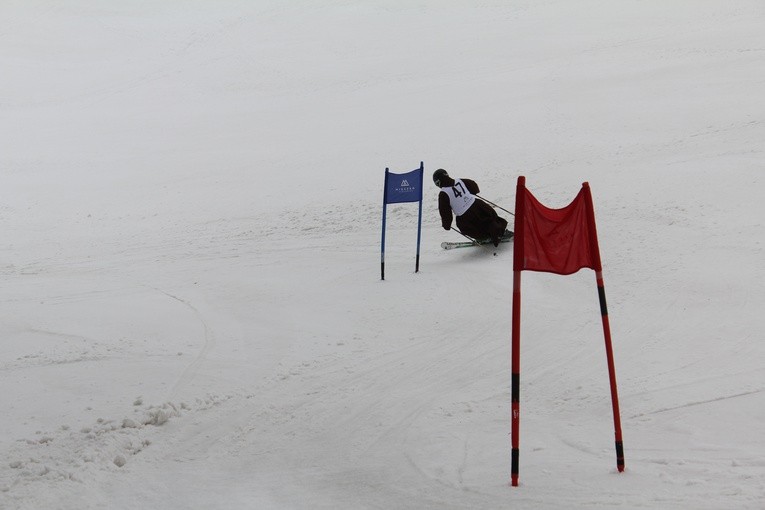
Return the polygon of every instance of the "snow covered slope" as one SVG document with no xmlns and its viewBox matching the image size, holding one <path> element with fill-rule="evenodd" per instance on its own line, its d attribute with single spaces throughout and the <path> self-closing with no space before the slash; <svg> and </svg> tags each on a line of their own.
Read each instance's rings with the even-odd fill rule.
<svg viewBox="0 0 765 510">
<path fill-rule="evenodd" d="M 0 375 L 0 508 L 332 509 L 751 508 L 765 507 L 765 318 L 763 150 L 765 146 L 765 8 L 761 1 L 572 1 L 396 2 L 195 0 L 190 2 L 6 0 L 0 4 Z M 438 244 L 460 237 L 439 227 L 434 186 L 426 189 L 420 273 L 413 273 L 417 211 L 411 203 L 389 207 L 385 282 L 378 279 L 383 170 L 409 171 L 422 161 L 428 175 L 438 167 L 477 180 L 487 198 L 512 209 L 517 175 L 546 206 L 564 207 L 588 180 L 595 202 L 620 391 L 627 471 L 616 473 L 610 399 L 594 275 L 586 270 L 569 277 L 523 274 L 521 487 L 510 488 L 510 324 L 513 246 L 444 252 Z"/>
</svg>

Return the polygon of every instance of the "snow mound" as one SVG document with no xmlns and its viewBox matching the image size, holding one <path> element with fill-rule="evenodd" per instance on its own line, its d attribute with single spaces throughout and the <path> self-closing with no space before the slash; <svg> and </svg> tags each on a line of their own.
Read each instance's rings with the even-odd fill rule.
<svg viewBox="0 0 765 510">
<path fill-rule="evenodd" d="M 57 484 L 83 483 L 82 490 L 88 492 L 90 481 L 102 479 L 109 473 L 127 468 L 136 457 L 154 444 L 157 438 L 167 438 L 155 429 L 167 426 L 175 420 L 185 421 L 191 416 L 207 411 L 222 404 L 231 398 L 210 395 L 191 404 L 167 402 L 158 405 L 134 406 L 131 416 L 118 419 L 98 418 L 93 424 L 74 431 L 64 424 L 55 431 L 46 432 L 38 431 L 31 437 L 18 439 L 8 453 L 8 459 L 0 468 L 0 492 L 7 494 L 13 492 L 13 500 L 20 504 L 31 494 L 37 494 L 38 487 L 55 488 Z M 140 403 L 143 399 L 137 398 L 133 404 Z"/>
</svg>

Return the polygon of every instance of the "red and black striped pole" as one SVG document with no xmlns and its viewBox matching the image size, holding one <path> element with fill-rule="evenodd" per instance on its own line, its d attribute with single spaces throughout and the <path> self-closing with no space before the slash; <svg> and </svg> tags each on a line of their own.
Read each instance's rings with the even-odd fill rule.
<svg viewBox="0 0 765 510">
<path fill-rule="evenodd" d="M 524 220 L 523 215 L 525 195 L 525 176 L 519 176 L 516 193 L 514 236 L 514 267 L 512 317 L 512 363 L 511 424 L 512 447 L 511 454 L 511 486 L 518 486 L 519 480 L 519 446 L 520 414 L 520 328 L 521 306 L 521 272 L 523 268 L 524 240 Z"/>
<path fill-rule="evenodd" d="M 596 283 L 597 284 L 605 343 L 609 376 L 615 435 L 615 443 L 617 467 L 619 472 L 623 472 L 625 468 L 624 454 L 616 377 L 614 360 L 604 284 L 594 213 L 593 203 L 589 186 L 586 182 L 584 184 L 587 216 L 590 232 L 591 251 L 595 261 Z"/>
<path fill-rule="evenodd" d="M 514 271 L 513 298 L 512 351 L 512 370 L 511 411 L 512 415 L 511 424 L 512 447 L 511 452 L 511 486 L 518 486 L 519 472 L 519 442 L 520 400 L 520 315 L 521 295 L 520 291 L 521 283 L 521 271 Z"/>
<path fill-rule="evenodd" d="M 618 472 L 623 472 L 625 467 L 620 415 L 614 359 L 607 308 L 602 271 L 597 271 L 596 276 L 604 334 L 610 384 L 613 414 L 615 434 L 615 442 L 617 465 Z"/>
</svg>

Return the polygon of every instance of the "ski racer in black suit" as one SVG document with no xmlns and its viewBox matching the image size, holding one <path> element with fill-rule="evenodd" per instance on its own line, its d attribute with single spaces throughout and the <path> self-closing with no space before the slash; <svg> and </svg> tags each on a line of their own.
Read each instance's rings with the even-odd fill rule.
<svg viewBox="0 0 765 510">
<path fill-rule="evenodd" d="M 439 196 L 439 211 L 444 229 L 451 230 L 453 215 L 456 215 L 456 225 L 463 234 L 478 240 L 490 239 L 496 248 L 501 238 L 505 233 L 508 222 L 497 215 L 496 211 L 487 203 L 475 196 L 480 190 L 476 182 L 470 179 L 460 178 L 452 179 L 444 169 L 439 169 L 434 172 L 433 177 L 435 185 L 441 189 Z"/>
</svg>

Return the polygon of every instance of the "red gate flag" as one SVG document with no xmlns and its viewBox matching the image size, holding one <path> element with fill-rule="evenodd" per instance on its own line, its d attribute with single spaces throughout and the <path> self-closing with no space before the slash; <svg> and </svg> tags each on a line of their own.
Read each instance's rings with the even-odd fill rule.
<svg viewBox="0 0 765 510">
<path fill-rule="evenodd" d="M 552 209 L 544 206 L 525 188 L 525 176 L 519 176 L 517 185 L 515 218 L 513 299 L 512 306 L 512 358 L 511 423 L 512 431 L 511 484 L 518 487 L 519 479 L 520 386 L 520 330 L 521 308 L 521 274 L 523 270 L 546 272 L 568 275 L 576 272 L 583 268 L 592 268 L 595 272 L 603 326 L 613 412 L 617 468 L 621 473 L 624 469 L 624 454 L 613 352 L 592 199 L 588 182 L 583 183 L 582 188 L 572 203 L 562 209 Z"/>
<path fill-rule="evenodd" d="M 551 209 L 541 204 L 525 187 L 525 179 L 520 177 L 516 199 L 515 252 L 514 269 L 519 271 L 526 270 L 555 273 L 562 275 L 572 274 L 583 268 L 590 268 L 598 272 L 601 268 L 590 189 L 588 183 L 583 183 L 582 188 L 574 200 L 566 207 L 559 209 Z"/>
</svg>

